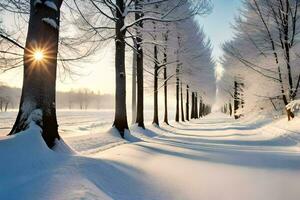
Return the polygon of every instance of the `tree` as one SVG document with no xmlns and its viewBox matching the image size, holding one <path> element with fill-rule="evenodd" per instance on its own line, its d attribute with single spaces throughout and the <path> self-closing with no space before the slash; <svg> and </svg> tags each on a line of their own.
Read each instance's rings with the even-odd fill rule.
<svg viewBox="0 0 300 200">
<path fill-rule="evenodd" d="M 124 14 L 125 6 L 123 0 L 116 0 L 116 5 L 118 9 L 116 9 L 116 16 L 115 21 L 116 19 L 115 28 L 116 33 L 115 46 L 116 47 L 115 54 L 115 66 L 116 74 L 115 78 L 116 82 L 115 102 L 115 114 L 114 125 L 119 131 L 122 137 L 124 137 L 124 133 L 125 129 L 128 129 L 127 115 L 126 104 L 126 83 L 125 60 L 125 36 L 127 30 L 123 29 L 125 24 L 124 21 L 124 17 L 123 12 Z"/>
<path fill-rule="evenodd" d="M 134 41 L 134 48 L 136 48 L 133 50 L 132 73 L 132 123 L 135 123 L 136 118 L 137 114 L 137 61 L 137 53 L 136 51 L 137 47 L 137 43 Z M 134 40 L 135 40 L 136 39 L 132 39 Z"/>
<path fill-rule="evenodd" d="M 116 61 L 115 65 L 116 71 L 116 101 L 115 120 L 114 124 L 121 134 L 123 135 L 124 130 L 128 128 L 126 113 L 126 92 L 125 57 L 123 51 L 125 51 L 125 44 L 132 47 L 136 46 L 137 56 L 137 117 L 136 122 L 140 127 L 145 128 L 144 123 L 144 87 L 143 62 L 144 58 L 143 51 L 143 33 L 142 35 L 143 23 L 146 21 L 154 21 L 165 22 L 176 21 L 191 17 L 192 16 L 206 12 L 211 8 L 207 5 L 210 5 L 209 1 L 203 0 L 197 2 L 186 0 L 180 0 L 172 1 L 168 0 L 156 1 L 157 0 L 149 1 L 139 0 L 133 1 L 121 0 L 111 1 L 91 0 L 90 2 L 96 14 L 89 19 L 85 16 L 83 16 L 88 25 L 91 26 L 91 30 L 98 33 L 98 30 L 105 29 L 115 29 L 116 44 Z M 99 20 L 98 15 L 105 17 L 104 21 L 108 20 L 112 21 L 116 24 L 115 28 L 108 26 L 103 26 Z M 128 38 L 133 38 L 137 45 L 132 45 L 125 40 Z M 136 34 L 132 34 L 131 29 L 136 28 Z M 159 4 L 160 9 L 156 9 L 158 4 Z M 128 33 L 129 37 L 126 37 L 126 33 Z M 131 14 L 135 15 L 133 19 Z M 76 8 L 80 10 L 79 6 Z M 128 21 L 126 24 L 123 22 Z M 179 11 L 181 15 L 178 14 Z"/>
<path fill-rule="evenodd" d="M 30 3 L 30 14 L 28 30 L 24 55 L 24 78 L 19 111 L 16 121 L 9 135 L 15 134 L 29 127 L 31 120 L 35 121 L 42 129 L 42 135 L 49 148 L 53 148 L 55 145 L 55 141 L 60 139 L 58 132 L 58 126 L 56 116 L 55 101 L 56 81 L 57 59 L 59 35 L 60 8 L 63 0 L 57 1 L 48 1 L 48 4 L 32 0 Z M 34 114 L 40 117 L 33 117 Z"/>
<path fill-rule="evenodd" d="M 181 119 L 184 123 L 185 120 L 184 113 L 184 109 L 183 94 L 183 85 L 181 80 L 180 85 L 180 94 L 181 108 Z"/>
<path fill-rule="evenodd" d="M 168 118 L 168 81 L 167 64 L 168 60 L 167 55 L 167 48 L 168 36 L 169 32 L 167 31 L 163 36 L 165 44 L 163 55 L 164 59 L 163 60 L 163 76 L 164 94 L 164 124 L 165 122 L 168 126 L 169 125 Z"/>
<path fill-rule="evenodd" d="M 282 109 L 292 100 L 296 97 L 298 91 L 300 78 L 300 72 L 295 65 L 298 59 L 297 52 L 297 43 L 295 39 L 299 33 L 299 16 L 298 12 L 299 0 L 246 0 L 244 3 L 244 8 L 241 13 L 242 17 L 237 18 L 235 28 L 237 31 L 236 36 L 233 41 L 228 42 L 223 46 L 226 53 L 225 57 L 225 65 L 227 68 L 235 68 L 232 72 L 232 78 L 237 75 L 247 79 L 255 77 L 256 80 L 259 80 L 261 87 L 254 90 L 254 84 L 247 87 L 247 93 L 253 93 L 253 99 L 260 101 L 271 100 L 272 106 L 275 105 L 273 99 L 280 99 L 282 102 L 276 101 Z M 289 119 L 293 118 L 293 114 L 290 110 L 285 110 Z M 231 67 L 227 64 L 233 63 L 232 59 L 236 59 L 239 63 L 236 63 Z M 255 105 L 245 105 L 248 111 L 252 109 Z M 241 72 L 239 68 L 246 68 L 247 73 Z M 268 84 L 268 88 L 262 87 Z"/>
<path fill-rule="evenodd" d="M 189 114 L 189 108 L 190 110 L 189 105 L 189 85 L 187 85 L 186 92 L 186 119 L 188 122 L 190 117 Z"/>
</svg>

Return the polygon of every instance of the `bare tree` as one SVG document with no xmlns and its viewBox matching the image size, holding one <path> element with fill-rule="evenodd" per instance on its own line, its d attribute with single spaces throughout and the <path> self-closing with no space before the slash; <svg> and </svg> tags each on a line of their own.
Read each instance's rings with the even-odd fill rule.
<svg viewBox="0 0 300 200">
<path fill-rule="evenodd" d="M 42 135 L 45 141 L 50 148 L 55 147 L 55 140 L 60 138 L 58 131 L 58 126 L 56 116 L 55 102 L 56 82 L 57 59 L 59 34 L 60 8 L 63 0 L 53 1 L 47 1 L 51 2 L 51 6 L 42 2 L 30 0 L 30 14 L 28 30 L 24 54 L 24 79 L 19 112 L 15 123 L 10 133 L 10 136 L 28 128 L 30 120 L 34 120 L 42 129 Z M 41 118 L 37 117 L 32 117 L 32 115 L 42 115 Z"/>
</svg>

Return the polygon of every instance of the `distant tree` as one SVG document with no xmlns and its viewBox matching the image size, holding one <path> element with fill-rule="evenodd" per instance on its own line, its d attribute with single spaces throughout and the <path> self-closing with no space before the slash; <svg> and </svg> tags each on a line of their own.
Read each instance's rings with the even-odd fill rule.
<svg viewBox="0 0 300 200">
<path fill-rule="evenodd" d="M 189 99 L 189 85 L 187 85 L 186 92 L 186 119 L 188 122 L 190 118 L 189 113 L 189 108 L 190 110 L 189 106 L 190 108 Z"/>
</svg>

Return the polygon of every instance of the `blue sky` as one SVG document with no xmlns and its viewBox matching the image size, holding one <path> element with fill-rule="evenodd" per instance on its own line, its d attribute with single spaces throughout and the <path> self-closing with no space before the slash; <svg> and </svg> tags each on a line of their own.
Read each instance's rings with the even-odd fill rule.
<svg viewBox="0 0 300 200">
<path fill-rule="evenodd" d="M 231 23 L 234 22 L 234 16 L 238 14 L 238 10 L 241 5 L 242 0 L 212 0 L 214 7 L 213 12 L 209 15 L 205 17 L 201 17 L 199 20 L 200 24 L 203 26 L 206 33 L 211 40 L 214 48 L 213 54 L 216 60 L 217 59 L 222 55 L 222 51 L 220 45 L 224 42 L 231 39 L 233 35 L 233 31 L 231 27 Z"/>
</svg>

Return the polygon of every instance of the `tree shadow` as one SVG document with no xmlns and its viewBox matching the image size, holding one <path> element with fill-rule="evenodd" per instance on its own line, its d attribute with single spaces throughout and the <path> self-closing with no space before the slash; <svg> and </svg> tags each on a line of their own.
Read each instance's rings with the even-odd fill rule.
<svg viewBox="0 0 300 200">
<path fill-rule="evenodd" d="M 155 199 L 155 195 L 160 195 L 160 188 L 156 187 L 151 181 L 138 166 L 134 167 L 126 164 L 122 162 L 118 162 L 114 160 L 99 159 L 83 157 L 79 167 L 81 175 L 82 174 L 98 188 L 102 191 L 107 195 L 113 199 L 124 200 Z"/>
<path fill-rule="evenodd" d="M 218 148 L 212 147 L 202 146 L 202 147 L 198 145 L 193 147 L 184 145 L 179 145 L 175 143 L 171 144 L 170 143 L 166 144 L 159 143 L 158 142 L 156 146 L 140 143 L 135 145 L 137 145 L 144 148 L 144 151 L 156 154 L 164 154 L 170 156 L 180 157 L 193 160 L 200 161 L 225 164 L 246 167 L 279 170 L 283 169 L 288 170 L 300 170 L 300 158 L 299 154 L 294 153 L 282 153 L 274 151 L 257 151 L 245 150 L 229 149 L 225 147 Z M 165 145 L 173 147 L 178 147 L 191 150 L 182 152 L 169 150 L 159 145 Z"/>
<path fill-rule="evenodd" d="M 248 134 L 235 133 L 219 135 L 206 135 L 196 134 L 186 133 L 182 133 L 172 130 L 168 129 L 164 127 L 158 127 L 159 130 L 169 133 L 174 134 L 174 136 L 183 136 L 188 137 L 205 138 L 222 138 L 238 136 L 240 137 L 244 137 L 258 135 L 257 133 L 250 133 L 252 134 L 246 133 Z M 202 129 L 188 129 L 191 131 L 195 131 L 196 132 L 204 130 Z M 210 130 L 211 132 L 211 129 L 206 130 L 206 131 Z M 176 127 L 173 128 L 177 129 Z M 180 129 L 183 130 L 185 129 Z"/>
</svg>

